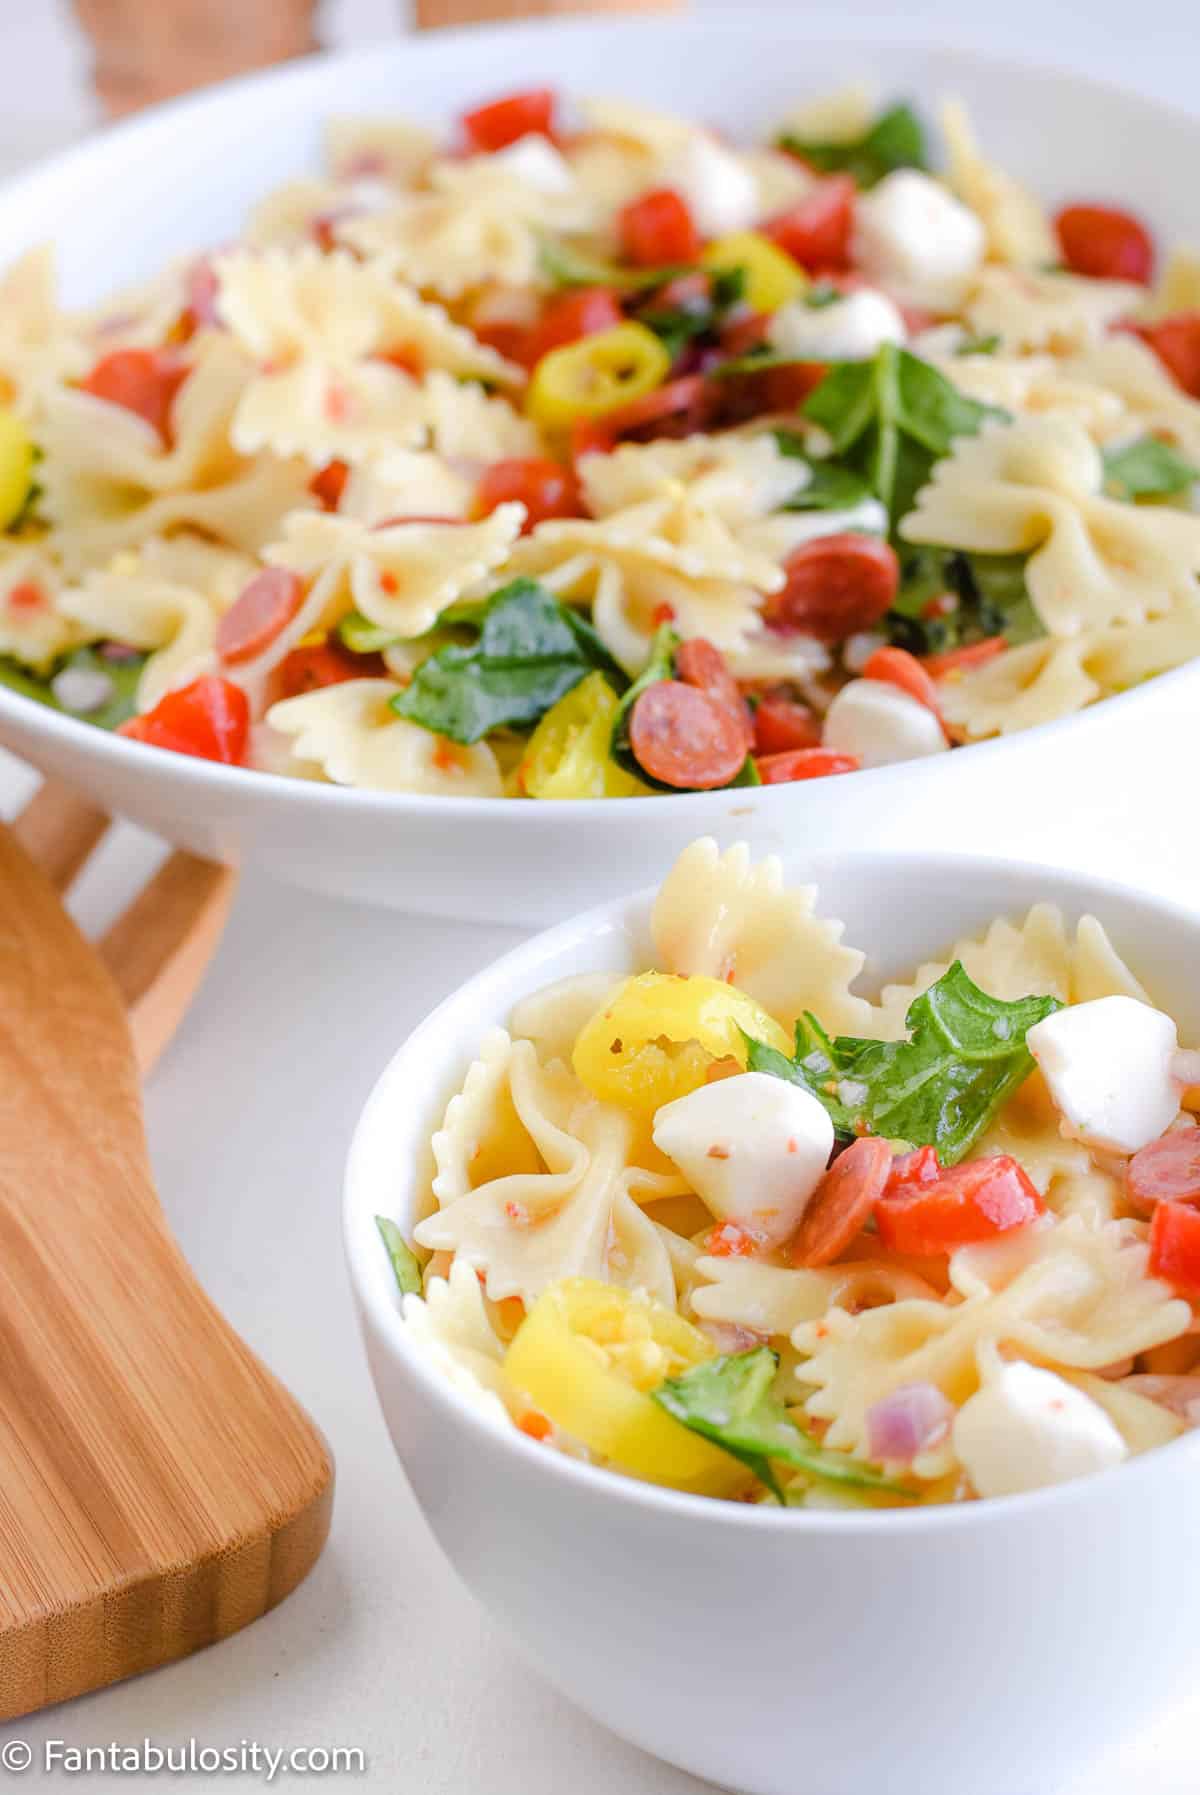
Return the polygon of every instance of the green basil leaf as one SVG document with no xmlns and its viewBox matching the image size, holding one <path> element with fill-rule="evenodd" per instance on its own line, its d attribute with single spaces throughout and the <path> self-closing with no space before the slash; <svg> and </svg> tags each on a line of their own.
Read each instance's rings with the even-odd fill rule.
<svg viewBox="0 0 1200 1795">
<path fill-rule="evenodd" d="M 94 647 L 83 647 L 61 658 L 45 673 L 35 673 L 10 657 L 0 657 L 0 683 L 28 698 L 67 715 L 110 731 L 114 730 L 137 713 L 137 689 L 147 658 L 146 654 L 138 653 L 111 660 Z M 111 696 L 94 711 L 83 713 L 70 710 L 55 697 L 52 683 L 57 674 L 68 670 L 103 673 L 110 683 Z"/>
<path fill-rule="evenodd" d="M 714 1358 L 663 1384 L 651 1395 L 675 1420 L 745 1464 L 781 1504 L 786 1498 L 773 1467 L 773 1461 L 799 1470 L 812 1477 L 861 1488 L 912 1496 L 916 1493 L 851 1456 L 822 1448 L 792 1420 L 773 1388 L 778 1369 L 778 1355 L 765 1345 L 746 1352 Z"/>
<path fill-rule="evenodd" d="M 461 607 L 452 621 L 478 623 L 480 639 L 472 645 L 451 644 L 437 651 L 417 668 L 408 687 L 392 699 L 391 707 L 398 715 L 462 744 L 475 743 L 495 728 L 531 726 L 590 671 L 599 668 L 621 690 L 625 679 L 591 627 L 534 581 L 521 578 L 509 584 L 468 615 Z"/>
<path fill-rule="evenodd" d="M 402 1294 L 421 1294 L 423 1286 L 421 1267 L 415 1255 L 404 1240 L 398 1226 L 388 1218 L 377 1215 L 375 1219 L 377 1227 L 389 1257 L 398 1288 Z"/>
<path fill-rule="evenodd" d="M 801 461 L 807 471 L 807 479 L 779 509 L 794 512 L 842 510 L 850 509 L 875 496 L 865 479 L 852 469 L 831 461 L 809 459 L 798 440 L 783 430 L 774 433 L 782 453 L 789 458 Z"/>
<path fill-rule="evenodd" d="M 1103 456 L 1105 490 L 1111 497 L 1130 502 L 1151 502 L 1169 499 L 1189 490 L 1200 478 L 1200 471 L 1168 444 L 1148 436 L 1108 452 Z"/>
<path fill-rule="evenodd" d="M 770 1051 L 756 1043 L 756 1068 L 807 1087 L 826 1108 L 840 1136 L 852 1138 L 865 1130 L 877 1136 L 934 1146 L 945 1166 L 964 1159 L 1001 1107 L 1033 1070 L 1034 1060 L 1024 1042 L 1028 1029 L 1063 1006 L 1053 996 L 1033 996 L 1006 1003 L 980 990 L 957 960 L 936 983 L 912 1003 L 906 1017 L 909 1039 L 887 1042 L 843 1036 L 830 1040 L 811 1015 L 798 1024 L 795 1060 L 778 1055 L 779 1063 L 760 1057 Z"/>
<path fill-rule="evenodd" d="M 887 174 L 899 168 L 910 167 L 925 170 L 928 166 L 923 126 L 911 106 L 901 101 L 885 111 L 861 138 L 847 142 L 812 141 L 788 133 L 779 139 L 780 146 L 822 173 L 850 172 L 860 188 L 871 188 Z"/>
</svg>

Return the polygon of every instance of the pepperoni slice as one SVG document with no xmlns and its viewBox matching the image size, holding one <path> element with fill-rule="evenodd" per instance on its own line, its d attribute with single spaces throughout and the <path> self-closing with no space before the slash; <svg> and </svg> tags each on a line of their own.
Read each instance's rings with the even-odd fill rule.
<svg viewBox="0 0 1200 1795">
<path fill-rule="evenodd" d="M 1149 1217 L 1158 1202 L 1173 1201 L 1200 1205 L 1200 1126 L 1171 1131 L 1138 1151 L 1130 1160 L 1126 1175 L 1126 1194 L 1131 1207 L 1140 1215 Z"/>
<path fill-rule="evenodd" d="M 812 710 L 806 705 L 781 692 L 768 691 L 761 699 L 754 713 L 754 744 L 757 755 L 768 756 L 818 747 L 820 743 L 820 725 Z"/>
<path fill-rule="evenodd" d="M 706 790 L 727 786 L 743 766 L 746 753 L 743 728 L 734 713 L 711 694 L 678 680 L 663 680 L 648 687 L 637 699 L 630 714 L 629 737 L 633 755 L 646 772 L 661 783 L 681 790 Z"/>
<path fill-rule="evenodd" d="M 121 349 L 102 357 L 80 383 L 82 390 L 137 414 L 155 429 L 166 446 L 171 444 L 171 413 L 176 394 L 190 372 L 188 365 L 168 350 Z"/>
<path fill-rule="evenodd" d="M 892 1167 L 892 1152 L 885 1140 L 866 1136 L 849 1145 L 826 1172 L 809 1201 L 791 1247 L 792 1264 L 805 1267 L 823 1266 L 834 1261 L 859 1234 L 886 1188 Z"/>
<path fill-rule="evenodd" d="M 279 567 L 268 567 L 253 577 L 217 625 L 215 644 L 218 655 L 226 664 L 236 664 L 254 659 L 273 641 L 296 613 L 303 601 L 304 586 L 295 572 Z"/>
<path fill-rule="evenodd" d="M 784 589 L 768 599 L 764 615 L 767 623 L 776 630 L 810 635 L 829 643 L 872 628 L 892 605 L 899 585 L 899 564 L 894 550 L 880 539 L 852 533 L 840 533 L 814 539 L 794 550 L 783 563 L 787 579 Z"/>
<path fill-rule="evenodd" d="M 857 756 L 819 747 L 814 747 L 756 757 L 756 767 L 763 784 L 784 783 L 858 771 L 861 764 Z"/>
<path fill-rule="evenodd" d="M 749 752 L 754 740 L 754 726 L 749 710 L 720 650 L 705 638 L 692 638 L 682 643 L 676 654 L 676 670 L 678 679 L 707 693 L 729 709 L 742 729 L 745 752 Z"/>
</svg>

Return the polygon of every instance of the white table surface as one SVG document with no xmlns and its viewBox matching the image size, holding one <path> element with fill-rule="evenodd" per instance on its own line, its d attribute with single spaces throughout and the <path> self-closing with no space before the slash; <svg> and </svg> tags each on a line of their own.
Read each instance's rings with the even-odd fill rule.
<svg viewBox="0 0 1200 1795">
<path fill-rule="evenodd" d="M 459 1587 L 433 1547 L 384 1434 L 356 1334 L 339 1244 L 340 1174 L 351 1125 L 378 1070 L 411 1025 L 447 990 L 516 939 L 510 932 L 407 919 L 343 906 L 248 879 L 209 979 L 147 1092 L 148 1127 L 160 1192 L 183 1249 L 224 1312 L 318 1418 L 337 1454 L 338 1488 L 332 1539 L 314 1574 L 281 1608 L 229 1642 L 178 1665 L 0 1730 L 0 1741 L 27 1739 L 35 1752 L 29 1787 L 78 1788 L 81 1778 L 39 1769 L 46 1740 L 77 1746 L 197 1740 L 200 1745 L 360 1746 L 368 1762 L 365 1776 L 329 1776 L 325 1785 L 380 1788 L 394 1795 L 600 1795 L 695 1795 L 705 1786 L 616 1741 L 529 1675 Z M 1195 13 L 1188 0 L 1092 1 L 1005 0 L 1003 7 L 930 0 L 906 26 L 887 9 L 849 1 L 810 9 L 816 31 L 961 43 L 1072 66 L 1195 106 Z M 83 55 L 59 0 L 5 0 L 0 75 L 0 168 L 15 166 L 89 127 Z M 1076 1790 L 1012 1790 L 1022 1795 L 1195 1795 L 1198 1706 L 1156 1737 L 1144 1737 Z M 102 918 L 146 863 L 146 846 L 123 828 L 80 895 L 85 918 Z M 328 9 L 328 33 L 341 43 L 385 34 L 406 10 L 382 0 L 343 0 Z M 12 765 L 0 765 L 0 808 L 11 811 L 28 783 Z M 1157 848 L 1154 880 L 1186 896 L 1182 875 Z M 1154 852 L 1159 833 L 1148 816 L 1144 850 Z M 281 1773 L 275 1787 L 299 1787 L 307 1778 Z M 1120 843 L 1127 876 L 1139 855 Z"/>
</svg>

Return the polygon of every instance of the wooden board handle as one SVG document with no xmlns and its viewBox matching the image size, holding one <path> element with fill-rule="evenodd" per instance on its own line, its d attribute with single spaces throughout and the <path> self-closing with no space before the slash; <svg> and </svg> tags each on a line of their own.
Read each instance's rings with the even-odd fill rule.
<svg viewBox="0 0 1200 1795">
<path fill-rule="evenodd" d="M 679 9 L 684 0 L 416 0 L 416 22 L 419 28 L 429 29 L 485 22 L 495 23 L 527 17 L 554 17 L 585 13 L 651 12 Z"/>
</svg>

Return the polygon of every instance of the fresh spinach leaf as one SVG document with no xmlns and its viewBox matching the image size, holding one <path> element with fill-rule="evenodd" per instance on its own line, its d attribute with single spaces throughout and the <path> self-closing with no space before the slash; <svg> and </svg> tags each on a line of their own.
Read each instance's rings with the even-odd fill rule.
<svg viewBox="0 0 1200 1795">
<path fill-rule="evenodd" d="M 887 507 L 893 530 L 911 507 L 917 491 L 926 483 L 934 463 L 948 453 L 956 437 L 976 433 L 986 420 L 1008 415 L 962 395 L 941 373 L 915 355 L 893 344 L 884 344 L 871 360 L 836 364 L 802 406 L 803 415 L 827 434 L 833 455 L 859 474 Z"/>
<path fill-rule="evenodd" d="M 1200 478 L 1200 471 L 1168 444 L 1153 437 L 1147 436 L 1104 454 L 1104 485 L 1109 496 L 1129 502 L 1154 502 L 1173 498 L 1190 489 Z"/>
<path fill-rule="evenodd" d="M 967 1155 L 1005 1101 L 1033 1070 L 1034 1061 L 1025 1043 L 1027 1030 L 1063 1006 L 1053 996 L 1031 996 L 1007 1003 L 981 991 L 957 960 L 935 984 L 913 1002 L 905 1018 L 909 1039 L 889 1042 L 851 1037 L 828 1039 L 813 1016 L 805 1016 L 797 1028 L 795 1060 L 780 1065 L 759 1056 L 769 1051 L 757 1043 L 752 1067 L 806 1086 L 827 1109 L 840 1136 L 853 1136 L 865 1130 L 881 1137 L 936 1147 L 943 1164 L 954 1165 Z"/>
<path fill-rule="evenodd" d="M 911 1496 L 915 1493 L 851 1456 L 822 1448 L 792 1420 L 773 1388 L 779 1362 L 777 1353 L 765 1345 L 746 1352 L 714 1358 L 663 1384 L 651 1394 L 672 1418 L 744 1463 L 782 1505 L 786 1497 L 773 1467 L 773 1460 L 814 1477 L 855 1487 Z"/>
<path fill-rule="evenodd" d="M 480 632 L 474 645 L 451 644 L 437 651 L 418 667 L 408 687 L 391 700 L 396 714 L 459 743 L 472 744 L 500 726 L 531 726 L 590 671 L 599 668 L 620 692 L 626 680 L 590 626 L 533 580 L 519 579 L 498 591 L 477 610 L 456 612 L 454 622 L 476 622 Z"/>
<path fill-rule="evenodd" d="M 884 112 L 861 138 L 847 142 L 814 141 L 787 133 L 779 139 L 779 147 L 797 156 L 821 173 L 850 172 L 861 189 L 870 188 L 890 172 L 905 167 L 926 170 L 928 163 L 923 126 L 911 106 L 901 101 Z"/>
<path fill-rule="evenodd" d="M 405 1241 L 398 1227 L 391 1219 L 377 1215 L 375 1219 L 377 1227 L 389 1257 L 398 1288 L 403 1295 L 420 1294 L 423 1287 L 421 1269 L 418 1260 Z"/>
<path fill-rule="evenodd" d="M 790 512 L 835 511 L 848 510 L 875 496 L 864 478 L 853 470 L 833 462 L 812 461 L 808 463 L 809 479 L 779 509 Z"/>
<path fill-rule="evenodd" d="M 136 714 L 137 687 L 148 656 L 140 652 L 125 654 L 111 659 L 96 647 L 83 647 L 61 658 L 44 674 L 33 673 L 11 657 L 0 657 L 0 683 L 28 698 L 67 715 L 111 731 Z M 93 711 L 83 713 L 70 710 L 58 700 L 52 684 L 59 673 L 68 670 L 102 673 L 109 680 L 110 696 Z"/>
</svg>

